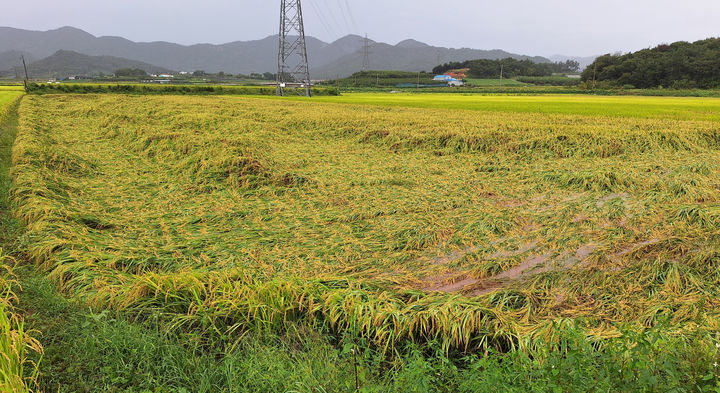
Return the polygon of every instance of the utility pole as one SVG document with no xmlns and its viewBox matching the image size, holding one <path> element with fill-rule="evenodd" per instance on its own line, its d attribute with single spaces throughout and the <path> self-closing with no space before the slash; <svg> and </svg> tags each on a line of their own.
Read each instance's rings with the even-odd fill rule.
<svg viewBox="0 0 720 393">
<path fill-rule="evenodd" d="M 24 57 L 24 55 L 21 56 L 21 57 L 24 69 L 25 75 L 24 83 L 24 87 L 26 92 L 28 91 L 28 85 L 29 79 L 28 72 L 26 64 Z"/>
<path fill-rule="evenodd" d="M 380 87 L 379 76 L 379 72 L 377 75 L 377 86 L 378 88 Z"/>
<path fill-rule="evenodd" d="M 503 85 L 503 78 L 504 66 L 501 62 L 500 79 L 500 87 L 504 86 Z"/>
<path fill-rule="evenodd" d="M 421 73 L 419 72 L 418 71 L 417 82 L 417 88 L 419 91 L 420 87 L 420 77 Z"/>
<path fill-rule="evenodd" d="M 370 67 L 370 46 L 368 38 L 366 33 L 363 42 L 363 63 L 361 71 L 369 71 Z"/>
<path fill-rule="evenodd" d="M 596 88 L 596 78 L 597 66 L 597 62 L 595 62 L 593 76 L 593 86 L 592 88 L 594 92 Z"/>
<path fill-rule="evenodd" d="M 311 84 L 303 19 L 301 0 L 281 0 L 281 7 L 278 56 L 278 67 L 276 95 L 280 96 L 284 96 L 289 83 L 301 83 L 301 87 L 304 87 L 304 92 L 307 97 L 311 97 Z"/>
</svg>

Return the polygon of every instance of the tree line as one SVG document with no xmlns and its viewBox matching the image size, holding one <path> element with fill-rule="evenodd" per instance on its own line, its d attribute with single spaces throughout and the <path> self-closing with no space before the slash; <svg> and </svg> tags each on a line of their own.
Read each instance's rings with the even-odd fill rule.
<svg viewBox="0 0 720 393">
<path fill-rule="evenodd" d="M 692 43 L 686 42 L 677 42 L 670 44 L 663 44 L 656 47 L 622 55 L 618 54 L 607 54 L 598 58 L 582 73 L 582 81 L 596 81 L 609 85 L 630 88 L 651 88 L 664 87 L 685 89 L 690 88 L 713 88 L 720 87 L 720 38 L 711 38 Z"/>
<path fill-rule="evenodd" d="M 501 73 L 507 78 L 511 78 L 520 76 L 537 77 L 551 76 L 553 73 L 574 72 L 579 71 L 579 62 L 572 60 L 568 60 L 564 62 L 550 63 L 537 63 L 530 60 L 519 60 L 512 58 L 506 58 L 497 60 L 485 59 L 471 60 L 460 62 L 452 62 L 437 66 L 433 69 L 433 73 L 438 74 L 442 74 L 452 70 L 463 69 L 469 69 L 468 73 L 470 77 L 479 78 L 499 78 Z"/>
<path fill-rule="evenodd" d="M 212 73 L 208 73 L 203 70 L 197 70 L 188 75 L 195 77 L 208 77 L 222 80 L 223 79 L 244 79 L 267 80 L 276 80 L 276 74 L 268 72 L 262 73 L 252 73 L 248 75 L 242 74 L 229 74 L 224 72 Z M 137 68 L 123 68 L 115 71 L 114 73 L 116 77 L 127 78 L 144 78 L 148 76 L 147 71 Z"/>
</svg>

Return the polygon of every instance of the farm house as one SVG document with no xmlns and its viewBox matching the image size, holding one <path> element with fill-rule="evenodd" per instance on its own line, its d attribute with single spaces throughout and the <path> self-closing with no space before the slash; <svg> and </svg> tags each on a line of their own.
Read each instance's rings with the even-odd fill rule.
<svg viewBox="0 0 720 393">
<path fill-rule="evenodd" d="M 433 80 L 436 81 L 442 81 L 446 82 L 449 86 L 463 86 L 464 82 L 453 77 L 448 75 L 436 75 Z"/>
</svg>

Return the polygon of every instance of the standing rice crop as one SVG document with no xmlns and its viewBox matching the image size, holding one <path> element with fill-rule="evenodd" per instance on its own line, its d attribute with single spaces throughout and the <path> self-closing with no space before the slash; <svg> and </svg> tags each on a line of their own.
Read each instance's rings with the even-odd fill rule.
<svg viewBox="0 0 720 393">
<path fill-rule="evenodd" d="M 6 91 L 0 90 L 0 124 L 4 122 L 9 113 L 11 107 L 22 97 L 23 93 L 19 91 L 15 91 L 9 90 Z"/>
</svg>

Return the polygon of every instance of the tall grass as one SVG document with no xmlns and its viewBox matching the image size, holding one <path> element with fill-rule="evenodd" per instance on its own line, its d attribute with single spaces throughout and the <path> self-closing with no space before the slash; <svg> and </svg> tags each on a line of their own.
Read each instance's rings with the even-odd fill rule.
<svg viewBox="0 0 720 393">
<path fill-rule="evenodd" d="M 17 284 L 8 265 L 10 258 L 3 255 L 2 249 L 0 248 L 0 266 L 3 270 L 0 274 L 0 391 L 12 393 L 32 392 L 38 376 L 37 372 L 38 368 L 36 364 L 28 360 L 28 351 L 42 352 L 42 348 L 39 342 L 31 337 L 25 329 L 22 319 L 15 311 L 13 304 L 17 299 L 13 289 Z"/>
</svg>

